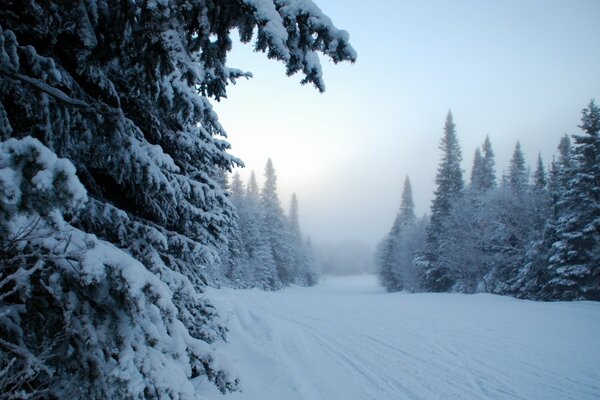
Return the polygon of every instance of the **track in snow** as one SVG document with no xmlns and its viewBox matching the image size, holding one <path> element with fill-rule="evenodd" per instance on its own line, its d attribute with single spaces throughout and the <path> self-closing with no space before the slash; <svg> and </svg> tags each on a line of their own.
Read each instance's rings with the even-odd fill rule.
<svg viewBox="0 0 600 400">
<path fill-rule="evenodd" d="M 210 289 L 208 293 L 217 306 L 230 329 L 229 340 L 220 350 L 229 354 L 233 370 L 241 380 L 242 392 L 222 396 L 207 385 L 200 386 L 203 396 L 212 399 L 284 400 L 453 399 L 519 399 L 568 400 L 600 399 L 600 303 L 588 302 L 558 303 L 541 303 L 490 295 L 386 293 L 372 276 L 329 278 L 313 288 L 292 287 L 278 292 L 252 290 Z"/>
</svg>

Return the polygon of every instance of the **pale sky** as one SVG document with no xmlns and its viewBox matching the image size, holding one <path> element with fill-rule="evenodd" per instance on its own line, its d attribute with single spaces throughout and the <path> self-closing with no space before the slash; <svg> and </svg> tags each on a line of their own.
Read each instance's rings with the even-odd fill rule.
<svg viewBox="0 0 600 400">
<path fill-rule="evenodd" d="M 298 195 L 302 230 L 316 241 L 359 241 L 374 245 L 387 233 L 398 209 L 405 175 L 411 178 L 417 215 L 429 212 L 440 153 L 438 148 L 447 111 L 452 109 L 463 154 L 463 166 L 467 183 L 475 149 L 489 134 L 496 157 L 497 176 L 502 175 L 518 139 L 532 169 L 540 150 L 545 163 L 549 163 L 563 133 L 577 133 L 581 109 L 593 98 L 600 100 L 600 0 L 480 1 L 385 1 L 319 0 L 317 4 L 334 22 L 336 26 L 349 32 L 351 42 L 358 53 L 357 63 L 334 65 L 321 56 L 327 90 L 323 95 L 310 86 L 299 86 L 300 76 L 285 77 L 284 65 L 253 52 L 251 46 L 236 44 L 229 58 L 229 66 L 251 71 L 255 77 L 229 88 L 229 97 L 214 106 L 233 146 L 231 153 L 243 160 L 247 167 L 239 172 L 245 179 L 253 168 L 261 184 L 265 163 L 270 156 L 277 172 L 280 198 L 286 211 L 293 191 Z"/>
</svg>

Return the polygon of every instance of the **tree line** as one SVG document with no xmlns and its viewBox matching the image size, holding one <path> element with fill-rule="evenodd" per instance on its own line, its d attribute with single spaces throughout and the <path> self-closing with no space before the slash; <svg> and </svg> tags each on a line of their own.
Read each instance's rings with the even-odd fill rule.
<svg viewBox="0 0 600 400">
<path fill-rule="evenodd" d="M 274 290 L 290 284 L 313 285 L 317 282 L 316 268 L 309 237 L 304 239 L 301 232 L 299 220 L 299 207 L 296 193 L 292 195 L 288 215 L 284 214 L 277 192 L 277 176 L 270 158 L 265 166 L 265 185 L 260 191 L 253 170 L 245 186 L 238 172 L 233 175 L 229 189 L 230 200 L 236 211 L 236 217 L 229 236 L 228 246 L 223 248 L 221 256 L 223 273 L 228 285 L 238 288 L 258 287 L 267 290 Z"/>
<path fill-rule="evenodd" d="M 390 291 L 460 292 L 464 293 L 487 292 L 540 300 L 600 300 L 600 110 L 593 100 L 582 111 L 580 127 L 583 132 L 577 135 L 563 135 L 558 146 L 558 154 L 546 166 L 539 154 L 531 178 L 519 141 L 516 145 L 508 167 L 497 183 L 493 149 L 488 136 L 474 155 L 469 184 L 465 184 L 461 167 L 462 155 L 452 114 L 448 112 L 440 145 L 442 153 L 436 176 L 436 187 L 430 215 L 419 219 L 415 217 L 410 180 L 406 177 L 400 209 L 390 231 L 377 248 L 376 262 L 382 284 Z"/>
</svg>

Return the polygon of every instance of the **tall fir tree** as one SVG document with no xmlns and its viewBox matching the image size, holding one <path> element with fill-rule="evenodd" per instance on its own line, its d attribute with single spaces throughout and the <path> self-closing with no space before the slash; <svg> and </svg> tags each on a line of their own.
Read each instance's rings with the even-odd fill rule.
<svg viewBox="0 0 600 400">
<path fill-rule="evenodd" d="M 523 192 L 527 187 L 528 177 L 527 170 L 523 153 L 521 149 L 520 141 L 517 141 L 514 151 L 509 164 L 508 171 L 506 175 L 506 183 L 513 191 L 518 192 Z"/>
<path fill-rule="evenodd" d="M 570 178 L 567 182 L 566 189 L 560 201 L 561 207 L 557 228 L 558 240 L 554 243 L 549 268 L 551 279 L 544 289 L 544 294 L 551 299 L 577 299 L 600 300 L 600 109 L 592 99 L 587 107 L 583 109 L 580 128 L 584 131 L 582 135 L 574 135 L 573 162 L 571 166 Z"/>
<path fill-rule="evenodd" d="M 297 198 L 296 193 L 293 193 L 291 198 L 288 216 L 290 231 L 295 242 L 302 242 L 302 235 L 300 227 L 299 218 L 299 207 Z"/>
<path fill-rule="evenodd" d="M 400 214 L 398 213 L 393 222 L 391 229 L 382 241 L 378 245 L 375 254 L 375 263 L 380 282 L 388 291 L 398 291 L 403 289 L 403 281 L 398 279 L 398 273 L 397 275 L 398 265 L 397 255 L 398 244 L 401 232 L 401 227 Z"/>
<path fill-rule="evenodd" d="M 412 247 L 413 231 L 416 222 L 410 177 L 405 178 L 401 199 L 400 207 L 390 231 L 383 241 L 379 244 L 376 255 L 376 261 L 379 277 L 382 284 L 388 291 L 398 291 L 406 289 L 412 290 L 416 290 L 416 275 L 413 263 L 415 249 Z"/>
<path fill-rule="evenodd" d="M 439 250 L 440 237 L 445 234 L 444 229 L 445 220 L 449 214 L 453 203 L 461 196 L 464 187 L 463 172 L 461 168 L 462 154 L 456 133 L 456 129 L 452 114 L 449 110 L 445 123 L 443 136 L 441 140 L 440 147 L 442 154 L 436 178 L 436 188 L 432 205 L 430 222 L 427 232 L 427 243 L 425 251 L 419 258 L 419 263 L 423 269 L 421 285 L 423 289 L 431 291 L 447 291 L 454 283 L 449 279 L 447 266 L 442 265 L 437 262 Z"/>
<path fill-rule="evenodd" d="M 270 158 L 265 167 L 265 182 L 261 194 L 260 202 L 263 213 L 263 218 L 266 236 L 271 248 L 271 253 L 274 260 L 279 281 L 285 285 L 291 282 L 293 278 L 293 252 L 291 235 L 288 228 L 283 210 L 277 192 L 277 175 Z"/>
<path fill-rule="evenodd" d="M 570 169 L 572 165 L 572 161 L 573 151 L 570 137 L 566 134 L 562 136 L 558 146 L 559 153 L 559 157 L 558 162 L 562 170 L 566 171 Z"/>
<path fill-rule="evenodd" d="M 541 155 L 539 152 L 536 164 L 536 168 L 533 175 L 533 188 L 538 191 L 541 191 L 545 189 L 547 184 L 547 176 Z"/>
<path fill-rule="evenodd" d="M 291 235 L 294 261 L 294 267 L 292 273 L 292 278 L 291 282 L 302 285 L 314 285 L 317 281 L 316 268 L 314 264 L 314 259 L 311 254 L 312 250 L 311 247 L 308 247 L 303 239 L 300 227 L 299 216 L 299 207 L 297 197 L 294 192 L 291 199 L 288 217 L 289 231 Z"/>
<path fill-rule="evenodd" d="M 482 146 L 483 156 L 482 170 L 481 174 L 480 183 L 481 190 L 486 191 L 496 187 L 496 180 L 495 161 L 494 154 L 489 136 L 487 134 L 485 140 Z"/>
<path fill-rule="evenodd" d="M 479 191 L 483 190 L 482 186 L 483 158 L 481 152 L 479 148 L 477 148 L 474 154 L 473 163 L 471 172 L 470 187 L 472 190 Z"/>
<path fill-rule="evenodd" d="M 221 257 L 225 272 L 225 276 L 229 283 L 235 287 L 242 288 L 247 286 L 249 282 L 248 269 L 248 253 L 245 251 L 244 242 L 245 235 L 249 229 L 248 225 L 254 223 L 248 220 L 248 213 L 245 194 L 242 179 L 237 171 L 232 177 L 230 186 L 228 185 L 230 199 L 233 206 L 236 211 L 235 216 L 235 220 L 231 230 L 228 235 L 228 243 L 226 255 Z"/>
<path fill-rule="evenodd" d="M 252 171 L 247 186 L 247 209 L 249 223 L 245 234 L 245 247 L 249 260 L 249 267 L 253 272 L 252 285 L 267 290 L 273 290 L 281 288 L 282 285 L 277 276 L 275 261 L 273 257 L 265 223 L 264 213 L 261 204 L 260 192 L 254 171 Z"/>
<path fill-rule="evenodd" d="M 412 187 L 409 176 L 406 176 L 403 188 L 401 199 L 401 203 L 399 213 L 400 222 L 401 226 L 407 226 L 415 223 L 416 217 L 414 211 L 414 205 Z"/>
<path fill-rule="evenodd" d="M 462 154 L 456 133 L 456 127 L 453 121 L 452 113 L 449 110 L 444 127 L 444 134 L 441 140 L 440 147 L 442 154 L 436 177 L 436 188 L 432 205 L 431 226 L 431 235 L 434 239 L 436 234 L 436 229 L 441 221 L 448 215 L 453 200 L 461 195 L 464 185 L 463 177 L 461 168 Z"/>
<path fill-rule="evenodd" d="M 481 150 L 477 149 L 476 150 L 473 162 L 471 177 L 471 189 L 482 193 L 496 187 L 495 165 L 495 161 L 491 143 L 488 135 L 487 134 L 485 140 L 482 145 Z"/>
</svg>

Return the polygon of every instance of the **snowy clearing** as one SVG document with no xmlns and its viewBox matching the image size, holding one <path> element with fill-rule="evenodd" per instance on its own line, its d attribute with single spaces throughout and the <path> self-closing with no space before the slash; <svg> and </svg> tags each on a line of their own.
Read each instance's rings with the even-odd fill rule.
<svg viewBox="0 0 600 400">
<path fill-rule="evenodd" d="M 201 394 L 210 399 L 294 400 L 327 399 L 561 399 L 600 399 L 600 303 L 589 302 L 547 303 L 526 301 L 491 295 L 385 293 L 373 276 L 327 278 L 313 288 L 292 287 L 278 292 L 253 290 L 209 289 L 208 294 L 213 299 L 230 329 L 229 342 L 221 347 L 232 363 L 231 367 L 240 378 L 243 392 L 221 396 L 211 385 L 200 384 Z"/>
</svg>

